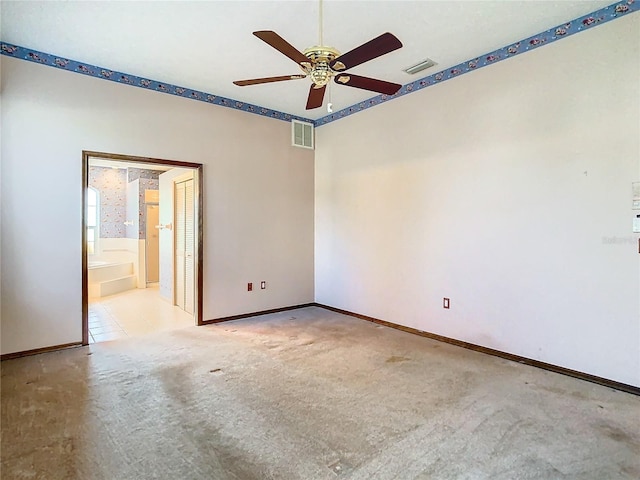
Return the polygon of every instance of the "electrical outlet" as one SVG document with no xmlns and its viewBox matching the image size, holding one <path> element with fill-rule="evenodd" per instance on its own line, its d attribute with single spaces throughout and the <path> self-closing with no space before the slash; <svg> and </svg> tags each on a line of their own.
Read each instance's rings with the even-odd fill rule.
<svg viewBox="0 0 640 480">
<path fill-rule="evenodd" d="M 448 309 L 450 308 L 450 299 L 445 297 L 444 299 L 443 297 L 443 308 Z"/>
<path fill-rule="evenodd" d="M 266 281 L 262 281 L 260 287 L 262 289 L 266 289 Z"/>
<path fill-rule="evenodd" d="M 247 291 L 249 291 L 249 292 L 253 290 L 253 285 L 250 281 L 247 285 Z"/>
</svg>

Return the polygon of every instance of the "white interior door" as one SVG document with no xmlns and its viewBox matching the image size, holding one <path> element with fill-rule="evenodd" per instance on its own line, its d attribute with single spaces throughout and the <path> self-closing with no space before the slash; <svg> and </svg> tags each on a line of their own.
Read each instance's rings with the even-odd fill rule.
<svg viewBox="0 0 640 480">
<path fill-rule="evenodd" d="M 185 305 L 184 310 L 192 314 L 194 310 L 195 296 L 195 277 L 194 254 L 195 250 L 194 219 L 194 182 L 192 179 L 185 182 L 185 261 Z"/>
<path fill-rule="evenodd" d="M 175 219 L 175 235 L 174 239 L 175 253 L 175 304 L 188 313 L 193 313 L 195 300 L 194 277 L 195 272 L 194 265 L 195 238 L 194 217 L 194 185 L 193 178 L 185 181 L 175 183 L 174 205 Z"/>
<path fill-rule="evenodd" d="M 175 305 L 174 284 L 174 264 L 175 260 L 174 249 L 174 243 L 173 222 L 175 221 L 174 208 L 174 200 L 175 188 L 174 181 L 175 177 L 184 174 L 188 170 L 178 169 L 172 169 L 159 175 L 159 222 L 158 227 L 159 241 L 159 268 L 160 296 Z M 170 225 L 171 229 L 165 227 Z"/>
<path fill-rule="evenodd" d="M 175 183 L 175 191 L 174 195 L 175 203 L 174 207 L 175 221 L 175 239 L 174 237 L 175 259 L 174 275 L 175 281 L 175 302 L 178 307 L 185 310 L 185 225 L 186 221 L 185 196 L 185 182 Z"/>
</svg>

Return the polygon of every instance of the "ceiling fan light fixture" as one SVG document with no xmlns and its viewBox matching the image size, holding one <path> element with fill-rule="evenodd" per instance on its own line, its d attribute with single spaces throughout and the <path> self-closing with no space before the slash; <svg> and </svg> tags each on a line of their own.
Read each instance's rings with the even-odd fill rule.
<svg viewBox="0 0 640 480">
<path fill-rule="evenodd" d="M 420 62 L 403 70 L 405 72 L 412 75 L 431 67 L 436 65 L 438 63 L 428 58 Z"/>
<path fill-rule="evenodd" d="M 302 53 L 311 61 L 311 67 L 306 69 L 302 67 L 310 77 L 316 88 L 320 88 L 326 85 L 330 81 L 334 74 L 329 65 L 329 63 L 340 55 L 339 51 L 331 47 L 323 46 L 314 46 L 307 49 Z"/>
<path fill-rule="evenodd" d="M 316 64 L 310 73 L 310 77 L 315 87 L 315 88 L 319 88 L 327 84 L 333 76 L 333 72 L 331 72 L 326 62 L 321 62 L 323 63 Z"/>
</svg>

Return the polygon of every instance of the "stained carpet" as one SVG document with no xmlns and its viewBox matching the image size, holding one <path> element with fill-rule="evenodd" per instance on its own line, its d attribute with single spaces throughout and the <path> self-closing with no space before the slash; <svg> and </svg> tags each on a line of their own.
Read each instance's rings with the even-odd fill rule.
<svg viewBox="0 0 640 480">
<path fill-rule="evenodd" d="M 421 479 L 640 479 L 640 397 L 402 332 L 314 307 L 204 327 L 195 327 L 6 361 L 1 364 L 2 479 L 80 479 L 85 480 L 200 479 L 215 480 L 314 479 L 392 480 Z"/>
</svg>

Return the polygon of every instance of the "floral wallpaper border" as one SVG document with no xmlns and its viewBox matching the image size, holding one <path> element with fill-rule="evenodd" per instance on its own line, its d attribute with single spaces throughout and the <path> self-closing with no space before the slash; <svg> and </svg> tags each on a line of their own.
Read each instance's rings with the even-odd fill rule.
<svg viewBox="0 0 640 480">
<path fill-rule="evenodd" d="M 220 96 L 214 94 L 192 89 L 111 70 L 107 68 L 93 65 L 11 44 L 4 42 L 0 42 L 0 54 L 49 66 L 101 79 L 156 91 L 162 93 L 179 96 L 211 104 L 235 109 L 289 122 L 293 119 L 313 123 L 313 120 Z"/>
<path fill-rule="evenodd" d="M 605 23 L 640 9 L 640 3 L 635 0 L 626 0 L 611 5 L 510 45 L 462 63 L 445 70 L 404 85 L 395 95 L 379 95 L 316 120 L 314 123 L 316 127 L 321 126 L 383 103 L 459 76 L 540 47 L 569 36 Z"/>
<path fill-rule="evenodd" d="M 0 54 L 111 81 L 187 98 L 285 121 L 299 120 L 311 123 L 318 127 L 324 125 L 402 96 L 445 81 L 554 42 L 636 11 L 640 10 L 640 2 L 633 0 L 625 0 L 610 5 L 601 9 L 502 48 L 462 63 L 448 69 L 406 84 L 394 95 L 379 95 L 316 120 L 309 119 L 205 92 L 178 86 L 136 76 L 34 50 L 0 41 Z"/>
</svg>

